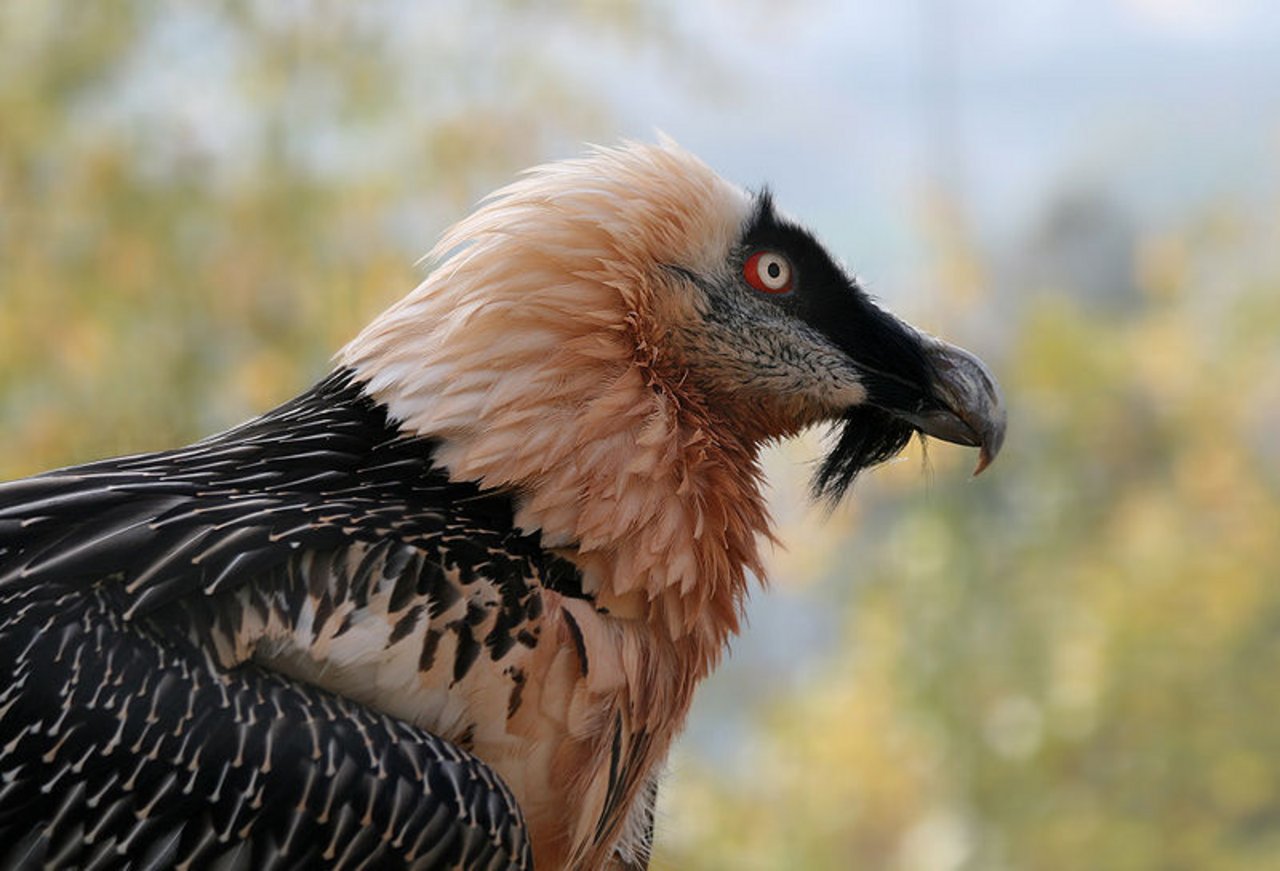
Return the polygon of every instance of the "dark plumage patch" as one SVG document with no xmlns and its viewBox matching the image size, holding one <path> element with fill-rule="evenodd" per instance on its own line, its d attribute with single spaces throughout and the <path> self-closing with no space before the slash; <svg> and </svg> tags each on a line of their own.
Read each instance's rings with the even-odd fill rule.
<svg viewBox="0 0 1280 871">
<path fill-rule="evenodd" d="M 313 631 L 318 636 L 327 621 L 334 611 L 334 604 L 327 589 L 320 598 L 315 610 L 315 615 L 313 623 Z"/>
<path fill-rule="evenodd" d="M 743 236 L 741 259 L 758 249 L 781 250 L 791 262 L 795 273 L 792 293 L 767 298 L 821 333 L 850 358 L 862 372 L 870 403 L 887 408 L 908 408 L 918 401 L 930 386 L 931 366 L 917 335 L 891 315 L 879 308 L 867 293 L 831 257 L 808 230 L 777 217 L 767 190 L 757 198 L 757 205 Z"/>
<path fill-rule="evenodd" d="M 416 552 L 410 547 L 401 547 L 392 553 L 385 565 L 384 571 L 388 577 L 392 579 L 393 587 L 388 603 L 388 609 L 393 612 L 403 609 L 417 596 L 416 583 L 419 573 L 415 571 L 407 571 Z"/>
<path fill-rule="evenodd" d="M 909 441 L 915 429 L 887 412 L 873 406 L 857 406 L 848 410 L 834 429 L 835 442 L 821 462 L 811 481 L 811 492 L 815 498 L 833 504 L 839 501 L 852 485 L 860 472 L 885 461 L 899 453 Z"/>
<path fill-rule="evenodd" d="M 421 672 L 428 672 L 433 666 L 442 634 L 439 630 L 429 629 L 424 635 L 422 647 L 419 658 L 418 667 Z"/>
<path fill-rule="evenodd" d="M 479 656 L 481 647 L 475 636 L 471 626 L 466 620 L 457 620 L 448 624 L 446 628 L 453 631 L 457 639 L 457 643 L 453 663 L 453 682 L 457 683 L 463 679 Z"/>
<path fill-rule="evenodd" d="M 543 581 L 545 587 L 568 597 L 581 599 L 594 600 L 593 596 L 583 590 L 581 575 L 574 566 L 566 561 L 560 561 L 549 566 Z"/>
<path fill-rule="evenodd" d="M 629 786 L 636 782 L 637 772 L 629 768 L 629 764 L 646 757 L 652 742 L 652 736 L 645 728 L 639 728 L 631 734 L 624 748 L 622 723 L 620 717 L 615 717 L 612 739 L 609 775 L 604 805 L 597 823 L 596 836 L 600 837 L 612 826 L 624 808 L 623 799 Z"/>
<path fill-rule="evenodd" d="M 352 619 L 354 612 L 350 610 L 344 614 L 338 627 L 334 632 L 332 637 L 337 638 L 343 635 L 351 629 L 354 624 Z M 400 628 L 398 624 L 397 631 Z M 405 623 L 402 619 L 401 623 Z"/>
<path fill-rule="evenodd" d="M 811 485 L 815 498 L 838 502 L 862 470 L 889 459 L 904 448 L 915 429 L 894 416 L 893 411 L 919 411 L 928 403 L 933 371 L 918 335 L 879 307 L 831 257 L 808 231 L 777 216 L 768 190 L 758 195 L 755 209 L 744 232 L 740 256 L 743 260 L 756 250 L 769 249 L 783 252 L 792 264 L 794 289 L 786 295 L 772 295 L 767 298 L 823 335 L 852 361 L 868 394 L 864 404 L 849 409 L 837 425 L 837 441 L 821 463 Z"/>
<path fill-rule="evenodd" d="M 422 614 L 423 609 L 420 605 L 412 608 L 402 617 L 396 623 L 388 639 L 388 646 L 396 643 L 410 635 L 417 626 Z"/>
<path fill-rule="evenodd" d="M 509 696 L 507 714 L 508 719 L 515 715 L 522 703 L 522 695 L 526 679 L 525 673 L 520 669 L 512 669 L 510 673 L 513 685 Z"/>
<path fill-rule="evenodd" d="M 428 596 L 430 614 L 432 618 L 437 618 L 450 608 L 461 598 L 461 593 L 448 579 L 441 568 L 433 562 L 428 562 L 419 576 L 417 587 Z"/>
<path fill-rule="evenodd" d="M 564 620 L 568 627 L 578 655 L 582 676 L 587 677 L 589 670 L 589 663 L 582 631 L 576 620 L 567 609 L 563 613 Z"/>
</svg>

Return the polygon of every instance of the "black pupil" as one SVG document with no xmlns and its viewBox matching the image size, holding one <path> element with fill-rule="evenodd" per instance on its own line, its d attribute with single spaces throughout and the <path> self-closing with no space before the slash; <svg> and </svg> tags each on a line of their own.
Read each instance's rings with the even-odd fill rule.
<svg viewBox="0 0 1280 871">
<path fill-rule="evenodd" d="M 766 270 L 770 278 L 777 279 L 781 273 L 781 267 L 776 261 L 768 263 Z"/>
</svg>

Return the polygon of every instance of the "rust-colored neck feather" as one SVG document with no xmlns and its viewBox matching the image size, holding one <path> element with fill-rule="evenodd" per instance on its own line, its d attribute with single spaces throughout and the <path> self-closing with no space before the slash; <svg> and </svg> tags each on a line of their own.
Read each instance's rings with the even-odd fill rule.
<svg viewBox="0 0 1280 871">
<path fill-rule="evenodd" d="M 673 266 L 713 273 L 722 268 L 750 207 L 747 198 L 691 156 L 668 143 L 600 151 L 586 159 L 543 168 L 502 191 L 444 237 L 435 253 L 444 259 L 421 286 L 369 326 L 340 356 L 406 430 L 442 439 L 437 456 L 452 476 L 518 492 L 517 522 L 578 563 L 599 605 L 624 618 L 646 619 L 690 658 L 688 677 L 696 680 L 712 666 L 729 634 L 736 631 L 749 570 L 761 575 L 757 539 L 768 532 L 754 438 L 713 417 L 693 378 L 663 352 L 663 339 L 676 325 L 696 323 L 700 314 Z"/>
</svg>

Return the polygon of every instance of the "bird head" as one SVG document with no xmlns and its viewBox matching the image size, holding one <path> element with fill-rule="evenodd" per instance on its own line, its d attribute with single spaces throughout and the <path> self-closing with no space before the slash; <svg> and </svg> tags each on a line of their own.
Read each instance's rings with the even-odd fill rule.
<svg viewBox="0 0 1280 871">
<path fill-rule="evenodd" d="M 757 565 L 749 538 L 766 529 L 755 457 L 759 445 L 826 421 L 840 429 L 814 480 L 818 494 L 836 499 L 861 470 L 898 452 L 915 432 L 980 448 L 979 471 L 996 456 L 1004 434 L 1004 409 L 996 381 L 977 357 L 915 329 L 878 306 L 810 233 L 778 210 L 767 193 L 745 193 L 670 141 L 596 150 L 584 158 L 542 166 L 490 197 L 443 238 L 433 253 L 438 264 L 419 288 L 373 322 L 340 357 L 406 431 L 436 439 L 438 459 L 454 477 L 509 490 L 520 496 L 519 522 L 554 546 L 572 546 L 576 555 L 607 554 L 623 591 L 639 575 L 652 596 L 671 586 L 684 590 L 734 570 L 718 563 Z"/>
<path fill-rule="evenodd" d="M 390 395 L 394 411 L 426 434 L 465 440 L 497 406 L 541 404 L 554 422 L 567 399 L 587 400 L 563 383 L 579 372 L 605 388 L 622 369 L 639 365 L 648 383 L 706 414 L 743 441 L 785 437 L 817 422 L 838 422 L 839 432 L 814 481 L 817 493 L 839 497 L 860 470 L 895 455 L 915 432 L 979 449 L 978 473 L 995 458 L 1004 437 L 1005 413 L 997 381 L 976 356 L 913 328 L 878 306 L 809 231 L 779 212 L 768 192 L 751 195 L 729 184 L 672 142 L 598 150 L 587 158 L 541 167 L 489 198 L 475 214 L 448 233 L 433 254 L 442 262 L 433 276 L 343 352 L 347 362 L 369 373 L 374 388 Z M 471 414 L 440 414 L 440 408 L 466 405 Z"/>
<path fill-rule="evenodd" d="M 693 312 L 672 322 L 668 349 L 682 377 L 691 379 L 710 403 L 735 415 L 738 428 L 759 438 L 783 437 L 815 422 L 838 421 L 840 431 L 814 479 L 814 493 L 835 499 L 843 495 L 859 471 L 897 454 L 916 432 L 980 449 L 977 472 L 987 467 L 1001 447 L 1006 419 L 997 382 L 978 357 L 919 331 L 880 308 L 807 230 L 778 212 L 768 191 L 742 199 L 734 223 L 738 232 L 712 262 L 700 270 L 669 264 Z"/>
</svg>

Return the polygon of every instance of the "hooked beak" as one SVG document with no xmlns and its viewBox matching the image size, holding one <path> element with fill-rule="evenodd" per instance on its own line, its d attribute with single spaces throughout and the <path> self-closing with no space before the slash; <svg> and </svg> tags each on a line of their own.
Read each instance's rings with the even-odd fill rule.
<svg viewBox="0 0 1280 871">
<path fill-rule="evenodd" d="M 885 409 L 925 434 L 952 443 L 980 448 L 978 462 L 973 474 L 978 475 L 991 464 L 999 452 L 1005 436 L 1006 412 L 998 382 L 979 358 L 964 350 L 934 337 L 921 334 L 920 338 L 932 371 L 928 391 L 913 409 Z"/>
</svg>

